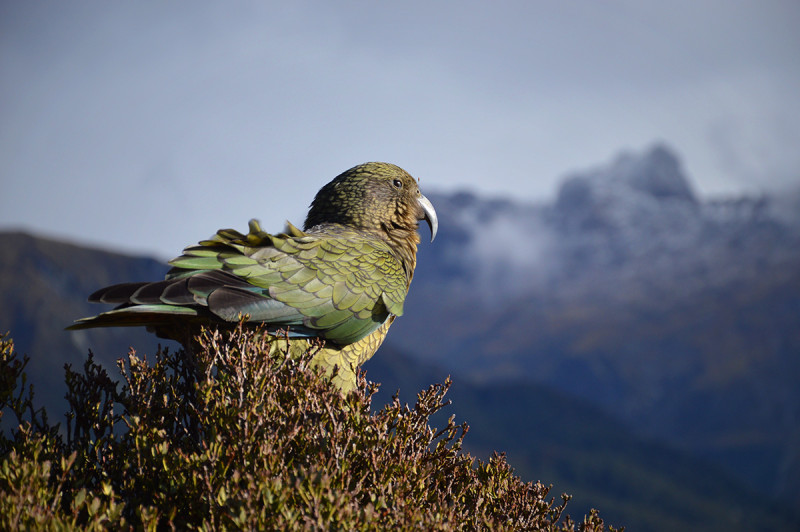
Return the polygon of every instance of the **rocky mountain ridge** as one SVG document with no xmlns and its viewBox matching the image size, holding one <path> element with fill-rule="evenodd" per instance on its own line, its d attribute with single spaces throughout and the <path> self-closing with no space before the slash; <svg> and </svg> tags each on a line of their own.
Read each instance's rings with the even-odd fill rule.
<svg viewBox="0 0 800 532">
<path fill-rule="evenodd" d="M 440 234 L 434 246 L 424 248 L 404 317 L 387 340 L 388 345 L 482 383 L 520 378 L 588 399 L 641 433 L 712 458 L 745 480 L 764 484 L 767 492 L 800 501 L 800 430 L 800 222 L 800 194 L 707 200 L 697 197 L 677 158 L 666 146 L 655 146 L 641 155 L 622 155 L 607 166 L 567 176 L 552 204 L 526 204 L 500 199 L 485 200 L 472 194 L 430 195 L 440 215 Z"/>
<path fill-rule="evenodd" d="M 684 291 L 722 285 L 730 280 L 755 275 L 767 264 L 783 264 L 800 258 L 800 193 L 783 197 L 760 196 L 702 200 L 697 197 L 676 156 L 664 145 L 656 145 L 642 155 L 622 154 L 607 166 L 566 176 L 552 204 L 526 204 L 504 199 L 485 200 L 467 192 L 446 195 L 430 194 L 442 214 L 442 243 L 431 249 L 437 260 L 419 263 L 432 274 L 425 277 L 447 284 L 451 281 L 489 283 L 488 294 L 509 287 L 517 294 L 521 288 L 536 295 L 545 294 L 554 297 L 617 297 L 619 292 L 602 292 L 602 285 L 617 281 L 659 284 L 662 279 L 682 277 Z"/>
</svg>

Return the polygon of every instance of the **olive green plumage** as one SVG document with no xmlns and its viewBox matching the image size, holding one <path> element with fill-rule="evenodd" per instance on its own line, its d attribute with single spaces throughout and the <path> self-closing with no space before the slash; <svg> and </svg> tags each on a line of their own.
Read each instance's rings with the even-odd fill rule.
<svg viewBox="0 0 800 532">
<path fill-rule="evenodd" d="M 312 361 L 329 372 L 337 365 L 339 369 L 335 382 L 346 392 L 355 386 L 355 369 L 375 353 L 395 317 L 403 314 L 403 304 L 414 272 L 419 236 L 417 232 L 419 220 L 427 220 L 434 240 L 438 225 L 435 209 L 421 193 L 415 180 L 401 168 L 387 163 L 365 163 L 342 173 L 320 190 L 311 205 L 303 231 L 289 224 L 284 234 L 266 234 L 255 220 L 250 221 L 247 235 L 228 228 L 208 239 L 185 249 L 182 255 L 170 261 L 172 267 L 164 281 L 129 283 L 104 288 L 91 295 L 89 301 L 119 304 L 114 310 L 79 320 L 68 329 L 113 326 L 146 326 L 161 336 L 186 342 L 186 334 L 198 325 L 232 324 L 245 315 L 250 323 L 264 323 L 271 333 L 283 332 L 273 347 L 301 354 L 318 338 L 325 342 Z"/>
</svg>

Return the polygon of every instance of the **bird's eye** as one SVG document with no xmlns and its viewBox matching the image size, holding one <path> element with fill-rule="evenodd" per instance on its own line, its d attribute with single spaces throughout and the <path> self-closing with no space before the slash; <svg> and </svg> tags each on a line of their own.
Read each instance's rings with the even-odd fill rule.
<svg viewBox="0 0 800 532">
<path fill-rule="evenodd" d="M 399 179 L 394 179 L 393 182 L 393 186 L 398 189 L 401 189 L 403 185 L 402 181 Z"/>
</svg>

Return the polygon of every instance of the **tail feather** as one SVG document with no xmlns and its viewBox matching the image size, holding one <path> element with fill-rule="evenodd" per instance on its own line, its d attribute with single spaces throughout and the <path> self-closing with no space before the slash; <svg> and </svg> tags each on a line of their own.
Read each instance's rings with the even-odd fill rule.
<svg viewBox="0 0 800 532">
<path fill-rule="evenodd" d="M 90 317 L 80 319 L 65 329 L 70 330 L 78 330 L 99 327 L 142 326 L 159 328 L 168 327 L 172 324 L 191 322 L 193 317 L 206 322 L 214 318 L 207 313 L 200 313 L 196 308 L 167 305 L 139 305 L 109 311 Z"/>
<path fill-rule="evenodd" d="M 131 283 L 123 283 L 110 286 L 100 289 L 91 294 L 88 299 L 89 302 L 104 303 L 129 303 L 132 295 L 140 288 L 149 283 L 143 282 L 133 282 Z"/>
<path fill-rule="evenodd" d="M 175 293 L 180 293 L 181 296 L 190 295 L 185 287 L 187 282 L 186 279 L 169 279 L 161 281 L 146 283 L 129 296 L 129 302 L 141 305 L 157 305 L 162 303 L 173 304 L 181 304 L 177 301 L 165 301 L 164 294 L 168 289 Z M 187 298 L 187 303 L 194 303 L 193 298 Z"/>
</svg>

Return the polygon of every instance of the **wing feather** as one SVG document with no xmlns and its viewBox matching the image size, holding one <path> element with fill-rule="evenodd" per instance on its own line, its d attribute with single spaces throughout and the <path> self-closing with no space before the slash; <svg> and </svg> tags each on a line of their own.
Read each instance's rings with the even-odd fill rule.
<svg viewBox="0 0 800 532">
<path fill-rule="evenodd" d="M 248 315 L 251 321 L 265 322 L 273 329 L 284 327 L 300 328 L 302 334 L 315 334 L 339 344 L 350 344 L 373 332 L 393 314 L 402 313 L 402 304 L 408 287 L 403 266 L 385 242 L 371 234 L 342 226 L 322 227 L 306 233 L 292 227 L 287 234 L 273 235 L 262 232 L 256 221 L 252 221 L 247 236 L 231 229 L 222 230 L 210 239 L 185 249 L 182 255 L 170 261 L 172 267 L 165 280 L 151 283 L 127 283 L 106 288 L 92 295 L 90 300 L 121 305 L 118 309 L 106 314 L 105 320 L 123 319 L 121 314 L 156 315 L 209 315 L 227 321 L 237 321 L 240 315 Z"/>
</svg>

